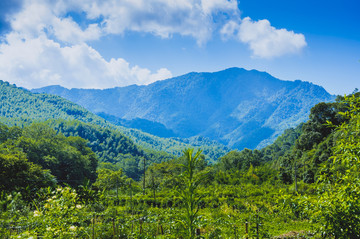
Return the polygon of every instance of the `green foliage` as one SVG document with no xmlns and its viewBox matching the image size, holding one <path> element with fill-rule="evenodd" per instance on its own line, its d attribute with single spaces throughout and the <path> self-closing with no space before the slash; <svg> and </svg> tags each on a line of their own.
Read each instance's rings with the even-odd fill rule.
<svg viewBox="0 0 360 239">
<path fill-rule="evenodd" d="M 25 154 L 20 151 L 16 152 L 15 149 L 10 150 L 3 148 L 4 146 L 0 144 L 0 191 L 5 192 L 9 192 L 16 191 L 20 192 L 29 197 L 39 190 L 40 188 L 55 185 L 55 178 L 51 175 L 49 170 L 43 170 L 41 166 L 28 161 Z"/>
<path fill-rule="evenodd" d="M 0 233 L 0 237 L 9 236 L 9 232 L 14 236 L 24 237 L 67 238 L 86 238 L 94 236 L 96 238 L 183 238 L 187 237 L 224 238 L 237 238 L 245 236 L 245 222 L 248 222 L 248 235 L 252 238 L 259 234 L 261 238 L 279 235 L 290 230 L 308 229 L 309 225 L 299 219 L 295 219 L 280 210 L 277 197 L 290 189 L 282 185 L 278 186 L 270 180 L 272 173 L 268 165 L 256 167 L 250 166 L 247 171 L 228 173 L 232 184 L 219 183 L 218 173 L 205 164 L 202 156 L 191 151 L 185 151 L 185 156 L 165 162 L 149 166 L 146 173 L 148 188 L 143 196 L 141 183 L 128 178 L 124 177 L 117 166 L 107 163 L 101 163 L 98 172 L 99 176 L 97 180 L 92 186 L 86 185 L 78 188 L 76 192 L 69 188 L 63 188 L 42 190 L 35 201 L 26 203 L 21 201 L 21 197 L 12 202 L 7 195 L 0 198 L 0 205 L 4 205 L 5 210 L 0 213 L 0 222 L 4 229 Z M 20 211 L 11 211 L 11 204 Z M 152 197 L 154 187 L 156 191 L 156 197 Z"/>
<path fill-rule="evenodd" d="M 258 166 L 262 163 L 263 157 L 262 153 L 258 150 L 255 150 L 245 149 L 241 151 L 232 151 L 227 154 L 220 159 L 219 168 L 226 171 L 233 170 L 247 170 L 251 165 L 254 166 Z"/>
<path fill-rule="evenodd" d="M 0 81 L 0 121 L 8 125 L 27 126 L 34 122 L 41 122 L 45 121 L 58 132 L 62 133 L 66 136 L 79 136 L 89 141 L 89 146 L 96 154 L 100 161 L 116 163 L 118 162 L 124 166 L 137 164 L 143 156 L 148 159 L 146 161 L 159 163 L 175 156 L 181 156 L 183 148 L 198 146 L 204 147 L 204 153 L 208 161 L 213 162 L 219 157 L 228 152 L 227 148 L 220 144 L 202 137 L 196 137 L 186 140 L 171 138 L 167 139 L 158 137 L 141 131 L 111 124 L 102 118 L 90 112 L 84 108 L 60 97 L 46 94 L 34 94 L 24 89 L 17 87 L 6 82 Z M 141 173 L 133 169 L 124 169 L 124 172 L 135 179 L 139 179 Z M 133 160 L 134 158 L 135 162 L 124 162 Z"/>
<path fill-rule="evenodd" d="M 277 159 L 293 149 L 295 147 L 295 143 L 296 141 L 299 137 L 301 133 L 303 124 L 299 124 L 296 128 L 290 128 L 285 130 L 284 133 L 277 138 L 274 143 L 260 150 L 263 153 L 264 161 L 273 161 Z"/>
<path fill-rule="evenodd" d="M 198 192 L 198 187 L 199 185 L 206 175 L 207 174 L 196 174 L 196 168 L 199 162 L 201 151 L 197 151 L 195 155 L 193 155 L 193 149 L 184 149 L 185 163 L 183 166 L 184 170 L 180 178 L 181 182 L 180 193 L 181 199 L 183 202 L 185 209 L 185 215 L 183 216 L 181 221 L 186 230 L 187 238 L 195 238 L 195 231 L 196 225 L 198 220 L 197 215 L 199 211 L 199 202 L 201 198 Z"/>
<path fill-rule="evenodd" d="M 87 142 L 83 139 L 79 137 L 66 137 L 62 134 L 58 134 L 46 124 L 40 123 L 36 123 L 22 129 L 1 125 L 2 130 L 6 133 L 8 138 L 0 144 L 0 151 L 1 159 L 0 163 L 1 169 L 1 177 L 4 179 L 9 176 L 10 180 L 1 180 L 1 182 L 7 190 L 17 189 L 17 187 L 24 188 L 31 186 L 30 190 L 35 190 L 41 187 L 53 184 L 54 180 L 50 173 L 55 176 L 57 182 L 64 183 L 75 186 L 81 184 L 87 179 L 94 183 L 96 177 L 97 157 L 87 146 Z M 17 178 L 13 178 L 16 174 Z"/>
<path fill-rule="evenodd" d="M 359 160 L 360 154 L 360 98 L 353 95 L 348 97 L 344 97 L 342 102 L 348 110 L 340 114 L 350 122 L 344 123 L 336 127 L 337 135 L 335 145 L 333 149 L 334 154 L 331 162 L 325 164 L 318 182 L 318 186 L 319 196 L 313 202 L 314 219 L 320 221 L 323 226 L 320 230 L 324 233 L 339 238 L 360 238 L 360 165 Z"/>
<path fill-rule="evenodd" d="M 57 131 L 62 133 L 66 136 L 78 136 L 85 139 L 89 142 L 89 146 L 97 155 L 102 162 L 106 162 L 115 163 L 121 161 L 122 155 L 143 156 L 143 152 L 134 144 L 131 141 L 131 140 L 119 132 L 109 127 L 104 127 L 75 120 L 70 121 L 60 120 L 49 120 L 45 122 Z"/>
<path fill-rule="evenodd" d="M 70 137 L 66 138 L 63 134 L 56 134 L 56 132 L 47 125 L 38 123 L 39 124 L 34 124 L 24 129 L 23 134 L 15 143 L 18 147 L 21 147 L 28 157 L 30 161 L 40 165 L 46 169 L 50 169 L 51 173 L 55 176 L 59 182 L 74 185 L 81 185 L 85 179 L 89 179 L 90 181 L 94 182 L 96 178 L 97 159 L 95 154 L 87 147 L 87 142 L 83 139 L 79 137 Z"/>
<path fill-rule="evenodd" d="M 330 121 L 332 124 L 337 125 L 341 124 L 345 119 L 338 113 L 345 110 L 342 104 L 336 103 L 320 103 L 311 108 L 311 113 L 309 117 L 310 119 L 303 125 L 302 129 L 302 133 L 297 142 L 296 143 L 296 147 L 301 150 L 309 150 L 313 148 L 313 146 L 319 143 L 332 132 L 332 128 L 329 127 L 325 124 Z"/>
<path fill-rule="evenodd" d="M 63 238 L 75 238 L 79 237 L 83 238 L 89 236 L 90 232 L 86 227 L 90 223 L 86 222 L 91 218 L 91 215 L 86 207 L 78 202 L 77 195 L 75 191 L 67 187 L 63 188 L 60 187 L 48 194 L 46 199 L 39 204 L 35 204 L 36 208 L 30 215 L 33 214 L 28 223 L 31 229 L 26 234 L 35 235 L 40 235 L 46 238 L 52 238 L 56 237 Z"/>
<path fill-rule="evenodd" d="M 230 149 L 221 144 L 203 137 L 192 137 L 187 139 L 177 138 L 161 138 L 141 131 L 136 129 L 130 129 L 120 126 L 117 127 L 136 144 L 143 148 L 144 151 L 159 152 L 165 152 L 172 157 L 178 157 L 182 155 L 182 149 L 192 147 L 200 148 L 198 147 L 204 148 L 203 154 L 204 154 L 207 161 L 211 163 L 215 162 L 220 157 L 228 153 Z"/>
<path fill-rule="evenodd" d="M 49 120 L 44 123 L 32 123 L 32 113 L 16 122 L 19 126 L 9 127 L 0 123 L 0 238 L 182 238 L 186 237 L 221 238 L 266 238 L 279 236 L 281 238 L 308 237 L 360 238 L 360 181 L 359 146 L 360 130 L 360 110 L 359 93 L 348 97 L 339 97 L 337 102 L 317 104 L 311 111 L 309 121 L 293 129 L 286 130 L 273 144 L 260 150 L 232 151 L 222 157 L 218 164 L 208 165 L 209 158 L 191 149 L 183 151 L 183 155 L 175 158 L 167 153 L 138 148 L 130 139 L 119 132 L 120 127 L 104 124 L 100 120 L 97 124 L 87 123 L 81 117 L 87 118 L 86 113 L 77 108 L 66 107 L 59 110 L 82 120 Z M 41 95 L 35 96 L 26 91 L 1 83 L 6 96 L 1 103 L 1 116 L 24 115 L 27 109 L 5 106 L 10 102 L 25 103 L 32 111 L 38 108 L 48 117 L 56 117 L 57 111 L 49 105 L 56 105 L 59 99 Z M 131 134 L 156 148 L 167 148 L 176 155 L 180 146 L 208 140 L 199 138 L 184 143 L 173 139 L 163 141 L 135 130 Z M 144 159 L 146 187 L 143 195 L 141 180 Z M 69 187 L 54 187 L 55 183 L 72 185 L 76 190 Z M 44 104 L 54 110 L 53 115 L 42 108 Z M 7 124 L 15 124 L 15 118 L 6 118 Z M 96 173 L 97 158 L 101 161 Z M 19 99 L 12 99 L 10 94 L 16 95 Z M 211 154 L 221 152 L 214 149 Z"/>
<path fill-rule="evenodd" d="M 98 177 L 96 183 L 93 185 L 95 186 L 102 189 L 103 190 L 108 190 L 117 189 L 121 187 L 124 187 L 126 182 L 126 178 L 123 174 L 121 169 L 117 171 L 110 170 L 110 169 L 103 168 L 97 170 Z"/>
<path fill-rule="evenodd" d="M 94 115 L 85 109 L 73 103 L 58 96 L 43 94 L 33 94 L 29 91 L 17 87 L 6 82 L 0 81 L 0 93 L 1 91 L 0 100 L 1 101 L 0 108 L 0 116 L 7 118 L 20 118 L 22 122 L 33 121 L 33 120 L 42 121 L 53 118 L 59 118 L 67 120 L 76 119 L 86 122 L 92 122 L 100 125 L 104 120 Z"/>
<path fill-rule="evenodd" d="M 285 150 L 277 157 L 273 158 L 273 164 L 279 171 L 281 180 L 285 183 L 293 183 L 296 178 L 304 181 L 308 183 L 314 183 L 317 179 L 321 166 L 324 162 L 328 161 L 333 153 L 332 149 L 334 142 L 334 128 L 327 125 L 329 121 L 335 126 L 348 122 L 349 121 L 338 113 L 348 111 L 340 101 L 333 103 L 320 103 L 316 105 L 311 109 L 311 113 L 308 121 L 297 128 L 298 133 L 296 141 L 293 141 L 292 145 Z"/>
</svg>

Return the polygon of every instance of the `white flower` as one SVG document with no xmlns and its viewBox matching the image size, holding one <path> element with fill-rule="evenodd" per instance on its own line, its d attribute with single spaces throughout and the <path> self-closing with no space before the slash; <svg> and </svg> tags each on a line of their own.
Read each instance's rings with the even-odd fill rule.
<svg viewBox="0 0 360 239">
<path fill-rule="evenodd" d="M 76 226 L 70 226 L 69 229 L 71 231 L 75 231 L 76 230 Z"/>
<path fill-rule="evenodd" d="M 41 216 L 41 212 L 40 212 L 36 210 L 34 212 L 34 217 L 36 217 Z"/>
<path fill-rule="evenodd" d="M 76 205 L 77 210 L 78 209 L 81 209 L 82 207 L 82 206 L 78 204 L 79 205 Z"/>
</svg>

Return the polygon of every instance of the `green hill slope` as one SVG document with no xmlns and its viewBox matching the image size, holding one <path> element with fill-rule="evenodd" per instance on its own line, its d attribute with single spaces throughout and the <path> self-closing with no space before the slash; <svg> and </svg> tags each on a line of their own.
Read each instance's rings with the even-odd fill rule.
<svg viewBox="0 0 360 239">
<path fill-rule="evenodd" d="M 19 88 L 6 82 L 0 81 L 0 121 L 8 125 L 27 125 L 33 122 L 46 121 L 54 128 L 66 135 L 73 135 L 82 137 L 88 140 L 91 147 L 101 160 L 107 162 L 119 162 L 132 157 L 136 158 L 147 157 L 153 161 L 165 160 L 172 157 L 180 155 L 183 149 L 187 147 L 194 147 L 190 144 L 174 139 L 166 139 L 144 133 L 139 130 L 114 125 L 100 117 L 90 112 L 84 108 L 58 96 L 45 94 L 34 94 L 27 90 Z M 207 148 L 206 156 L 209 161 L 213 161 L 225 154 L 229 149 L 219 144 L 210 143 L 206 145 L 204 140 L 203 148 Z M 155 152 L 157 151 L 164 151 L 168 153 Z"/>
</svg>

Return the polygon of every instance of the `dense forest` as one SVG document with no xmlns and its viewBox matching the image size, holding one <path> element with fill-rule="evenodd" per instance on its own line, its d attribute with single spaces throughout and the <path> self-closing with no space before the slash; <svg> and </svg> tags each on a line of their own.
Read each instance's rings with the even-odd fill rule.
<svg viewBox="0 0 360 239">
<path fill-rule="evenodd" d="M 29 123 L 16 126 L 0 125 L 0 192 L 0 238 L 7 238 L 301 238 L 360 238 L 360 192 L 359 165 L 360 147 L 360 93 L 355 93 L 349 96 L 339 97 L 332 103 L 319 103 L 312 108 L 308 121 L 295 128 L 286 130 L 274 143 L 260 150 L 231 151 L 210 164 L 201 150 L 184 148 L 182 155 L 177 157 L 164 153 L 140 149 L 127 137 L 110 129 L 71 119 Z"/>
<path fill-rule="evenodd" d="M 127 159 L 131 161 L 137 158 L 136 163 L 139 163 L 139 157 L 145 158 L 151 161 L 157 162 L 161 161 L 165 158 L 181 155 L 183 149 L 189 147 L 197 147 L 201 145 L 205 156 L 208 161 L 213 162 L 218 158 L 226 154 L 230 150 L 221 144 L 202 137 L 185 140 L 174 138 L 162 138 L 134 129 L 113 125 L 102 118 L 92 113 L 84 108 L 58 96 L 43 94 L 34 94 L 29 91 L 0 80 L 0 122 L 10 126 L 27 126 L 34 122 L 46 122 L 57 131 L 60 131 L 66 135 L 80 136 L 91 142 L 90 146 L 99 157 L 100 160 L 107 162 L 115 160 L 120 163 L 125 163 L 120 159 Z M 137 174 L 137 172 L 129 172 L 129 175 Z M 135 162 L 129 162 L 129 164 L 134 164 Z M 158 151 L 162 151 L 158 156 Z"/>
</svg>

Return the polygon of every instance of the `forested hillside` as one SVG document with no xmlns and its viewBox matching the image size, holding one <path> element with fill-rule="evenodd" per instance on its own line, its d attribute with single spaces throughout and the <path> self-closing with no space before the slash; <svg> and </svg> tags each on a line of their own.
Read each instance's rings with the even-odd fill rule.
<svg viewBox="0 0 360 239">
<path fill-rule="evenodd" d="M 80 120 L 84 122 L 92 122 L 100 125 L 105 123 L 105 120 L 93 114 L 84 108 L 73 103 L 58 96 L 53 95 L 41 94 L 35 95 L 28 90 L 22 89 L 3 81 L 0 81 L 0 116 L 6 118 L 17 118 L 24 122 L 36 120 L 41 121 L 54 118 L 55 119 L 73 120 L 74 119 Z"/>
<path fill-rule="evenodd" d="M 113 125 L 102 118 L 75 104 L 58 96 L 43 94 L 34 94 L 27 90 L 19 88 L 6 82 L 0 81 L 0 122 L 10 125 L 28 125 L 33 122 L 41 122 L 46 121 L 53 128 L 67 135 L 79 136 L 89 141 L 89 145 L 98 156 L 101 161 L 106 162 L 119 163 L 122 167 L 133 168 L 130 170 L 124 170 L 130 175 L 138 177 L 139 175 L 138 167 L 138 163 L 144 158 L 149 160 L 149 162 L 159 162 L 180 155 L 183 148 L 191 147 L 190 142 L 186 143 L 176 139 L 167 139 L 159 137 L 133 129 Z M 201 146 L 205 149 L 205 153 L 207 160 L 214 162 L 229 151 L 225 146 L 203 139 L 203 143 L 192 146 Z"/>
<path fill-rule="evenodd" d="M 79 137 L 66 137 L 61 134 L 57 134 L 55 130 L 44 124 L 37 123 L 25 128 L 13 127 L 8 127 L 0 123 L 0 156 L 1 180 L 0 190 L 6 192 L 19 191 L 26 194 L 27 197 L 33 197 L 36 192 L 42 187 L 67 184 L 73 186 L 82 185 L 87 179 L 94 183 L 97 177 L 96 171 L 98 163 L 96 156 L 87 145 L 87 141 Z"/>
<path fill-rule="evenodd" d="M 196 136 L 203 136 L 222 143 L 231 148 L 236 148 L 241 150 L 245 148 L 261 148 L 273 142 L 284 130 L 306 121 L 312 106 L 320 102 L 332 101 L 335 97 L 331 95 L 321 87 L 307 82 L 298 81 L 282 81 L 266 73 L 253 70 L 249 71 L 238 68 L 232 68 L 212 73 L 192 73 L 161 81 L 145 86 L 134 85 L 103 90 L 85 89 L 67 89 L 60 86 L 51 86 L 33 90 L 33 92 L 44 92 L 61 96 L 76 103 L 116 124 L 127 126 L 164 137 L 171 137 L 175 136 L 185 138 Z"/>
<path fill-rule="evenodd" d="M 360 92 L 349 96 L 338 97 L 335 103 L 320 103 L 312 108 L 308 121 L 295 128 L 286 130 L 274 143 L 260 150 L 231 151 L 215 164 L 209 165 L 200 151 L 185 148 L 182 157 L 149 165 L 140 180 L 135 181 L 127 177 L 117 165 L 112 163 L 101 163 L 94 183 L 64 187 L 57 172 L 58 167 L 65 161 L 70 167 L 68 179 L 74 176 L 73 172 L 80 168 L 71 166 L 78 161 L 63 159 L 87 158 L 91 161 L 79 161 L 88 165 L 94 165 L 94 155 L 81 138 L 61 135 L 45 124 L 34 124 L 23 129 L 1 125 L 1 140 L 0 151 L 1 163 L 0 177 L 13 180 L 10 187 L 7 180 L 0 180 L 1 188 L 5 189 L 0 198 L 1 211 L 0 218 L 1 222 L 0 235 L 6 238 L 14 235 L 27 238 L 31 236 L 35 237 L 126 238 L 261 238 L 358 238 L 360 234 L 360 182 L 359 178 L 360 134 Z M 58 121 L 56 130 L 70 134 L 78 131 L 73 128 L 87 127 L 76 123 L 65 125 Z M 35 194 L 29 193 L 29 184 L 40 193 Z"/>
</svg>

